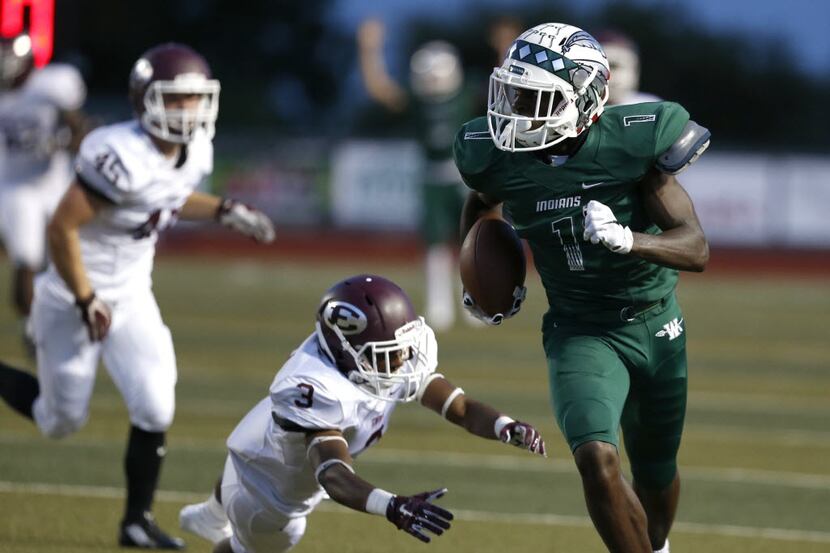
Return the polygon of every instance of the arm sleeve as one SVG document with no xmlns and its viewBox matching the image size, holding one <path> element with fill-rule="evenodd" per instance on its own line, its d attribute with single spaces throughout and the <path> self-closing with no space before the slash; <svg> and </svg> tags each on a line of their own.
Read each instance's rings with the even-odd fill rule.
<svg viewBox="0 0 830 553">
<path fill-rule="evenodd" d="M 280 417 L 308 431 L 323 430 L 344 430 L 345 415 L 343 406 L 340 400 L 320 380 L 291 378 L 283 382 L 270 392 L 273 413 Z"/>
</svg>

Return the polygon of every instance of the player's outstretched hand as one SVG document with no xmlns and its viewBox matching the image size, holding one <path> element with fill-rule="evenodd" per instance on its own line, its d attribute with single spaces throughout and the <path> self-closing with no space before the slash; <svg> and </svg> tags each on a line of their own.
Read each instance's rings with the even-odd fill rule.
<svg viewBox="0 0 830 553">
<path fill-rule="evenodd" d="M 503 442 L 529 451 L 532 453 L 541 455 L 547 457 L 546 452 L 545 443 L 537 429 L 530 424 L 518 421 L 512 421 L 504 425 L 499 432 L 499 439 Z"/>
<path fill-rule="evenodd" d="M 88 298 L 76 300 L 76 304 L 80 311 L 80 315 L 83 322 L 87 328 L 89 337 L 91 341 L 100 341 L 105 338 L 110 328 L 112 317 L 111 308 L 104 302 L 98 298 L 94 292 Z"/>
<path fill-rule="evenodd" d="M 584 217 L 584 228 L 583 239 L 594 244 L 602 243 L 606 248 L 615 253 L 626 254 L 631 251 L 633 244 L 633 235 L 629 227 L 623 227 L 618 221 L 609 207 L 595 200 L 591 200 L 583 209 Z"/>
<path fill-rule="evenodd" d="M 275 231 L 271 220 L 262 212 L 252 207 L 232 199 L 223 199 L 217 213 L 217 219 L 223 225 L 253 238 L 262 243 L 271 243 L 275 237 Z"/>
<path fill-rule="evenodd" d="M 386 518 L 399 529 L 408 533 L 423 542 L 429 543 L 432 538 L 425 532 L 430 532 L 438 536 L 450 528 L 450 522 L 453 518 L 452 513 L 432 503 L 443 496 L 447 491 L 446 487 L 432 491 L 410 496 L 393 496 L 389 501 L 386 512 Z"/>
</svg>

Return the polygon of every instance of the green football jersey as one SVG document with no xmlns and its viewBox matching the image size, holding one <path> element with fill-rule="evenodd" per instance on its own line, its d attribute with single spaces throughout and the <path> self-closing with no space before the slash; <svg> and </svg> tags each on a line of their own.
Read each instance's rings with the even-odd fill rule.
<svg viewBox="0 0 830 553">
<path fill-rule="evenodd" d="M 472 115 L 469 106 L 469 94 L 465 89 L 454 96 L 444 100 L 432 102 L 424 101 L 414 95 L 414 107 L 413 114 L 417 137 L 423 148 L 428 161 L 437 161 L 450 160 L 452 156 L 453 143 L 457 129 Z"/>
<path fill-rule="evenodd" d="M 557 313 L 577 315 L 655 301 L 670 293 L 676 285 L 677 271 L 651 263 L 635 256 L 615 254 L 602 245 L 583 240 L 583 206 L 593 199 L 608 206 L 621 224 L 636 232 L 656 234 L 661 231 L 647 215 L 638 193 L 638 183 L 655 164 L 656 159 L 675 142 L 689 119 L 689 113 L 677 103 L 656 102 L 609 107 L 590 128 L 583 146 L 562 165 L 552 167 L 531 152 L 510 153 L 497 149 L 489 136 L 486 117 L 474 119 L 462 127 L 454 143 L 455 161 L 467 185 L 471 188 L 503 202 L 505 211 L 521 237 L 528 241 L 551 307 Z"/>
</svg>

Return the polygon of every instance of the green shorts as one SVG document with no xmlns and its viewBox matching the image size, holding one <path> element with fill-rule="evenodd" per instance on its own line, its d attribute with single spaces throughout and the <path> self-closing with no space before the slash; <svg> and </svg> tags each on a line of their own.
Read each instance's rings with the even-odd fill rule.
<svg viewBox="0 0 830 553">
<path fill-rule="evenodd" d="M 455 183 L 437 184 L 428 183 L 423 185 L 423 207 L 422 230 L 424 239 L 428 245 L 457 242 L 459 233 L 459 223 L 464 200 L 464 195 L 459 184 Z"/>
<path fill-rule="evenodd" d="M 686 334 L 682 314 L 674 294 L 670 294 L 644 312 L 632 317 L 621 317 L 619 312 L 597 313 L 579 318 L 558 316 L 549 311 L 543 319 L 543 342 L 549 370 L 551 398 L 558 423 L 572 450 L 589 441 L 602 441 L 618 446 L 621 426 L 635 481 L 646 487 L 662 489 L 672 481 L 676 472 L 676 459 L 684 422 L 687 392 Z"/>
</svg>

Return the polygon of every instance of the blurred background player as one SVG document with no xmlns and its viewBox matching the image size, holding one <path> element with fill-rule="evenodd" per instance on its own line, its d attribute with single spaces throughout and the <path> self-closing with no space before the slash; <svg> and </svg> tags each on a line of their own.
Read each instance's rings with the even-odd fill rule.
<svg viewBox="0 0 830 553">
<path fill-rule="evenodd" d="M 614 30 L 606 30 L 597 33 L 596 38 L 602 46 L 605 52 L 610 70 L 609 91 L 608 105 L 621 105 L 660 101 L 659 96 L 639 91 L 640 81 L 640 59 L 638 47 L 629 37 L 622 33 Z"/>
<path fill-rule="evenodd" d="M 127 406 L 130 426 L 125 462 L 127 488 L 125 512 L 120 527 L 119 542 L 122 546 L 161 549 L 183 549 L 183 540 L 169 536 L 156 525 L 151 509 L 165 451 L 165 437 L 174 415 L 177 369 L 171 333 L 162 318 L 150 285 L 158 233 L 178 220 L 214 220 L 265 243 L 275 238 L 270 219 L 250 207 L 194 190 L 213 172 L 213 138 L 218 109 L 219 84 L 203 57 L 187 46 L 171 43 L 149 49 L 135 62 L 129 80 L 129 93 L 136 119 L 99 128 L 83 139 L 78 156 L 75 177 L 48 226 L 50 266 L 36 281 L 31 321 L 37 352 L 38 377 L 0 363 L 0 395 L 14 410 L 33 420 L 44 435 L 57 439 L 73 434 L 86 423 L 98 362 L 102 359 Z"/>
<path fill-rule="evenodd" d="M 46 266 L 45 230 L 49 218 L 72 179 L 71 156 L 75 153 L 86 128 L 86 122 L 80 111 L 86 96 L 86 88 L 80 73 L 71 65 L 54 63 L 39 69 L 35 69 L 32 41 L 26 33 L 9 38 L 0 38 L 0 236 L 12 264 L 12 301 L 14 309 L 21 319 L 27 350 L 33 355 L 34 349 L 26 327 L 32 300 L 34 275 Z"/>
<path fill-rule="evenodd" d="M 383 516 L 397 527 L 424 542 L 450 528 L 451 513 L 431 503 L 445 494 L 446 488 L 409 496 L 394 495 L 360 478 L 352 467 L 354 458 L 379 441 L 388 428 L 396 404 L 415 400 L 471 433 L 545 455 L 545 445 L 535 428 L 506 416 L 485 404 L 470 398 L 437 372 L 437 344 L 433 331 L 416 312 L 407 294 L 393 282 L 375 275 L 357 275 L 335 284 L 324 294 L 317 311 L 316 329 L 293 353 L 274 378 L 269 396 L 258 403 L 241 421 L 226 442 L 229 450 L 221 483 L 206 502 L 184 507 L 179 515 L 182 527 L 217 544 L 214 553 L 281 553 L 296 545 L 305 533 L 306 517 L 326 495 L 350 509 Z"/>
<path fill-rule="evenodd" d="M 454 260 L 454 252 L 457 241 L 457 225 L 465 193 L 461 179 L 452 161 L 452 146 L 455 132 L 471 115 L 470 99 L 464 88 L 464 75 L 458 50 L 448 42 L 437 40 L 424 43 L 412 54 L 409 65 L 409 91 L 394 81 L 387 71 L 383 58 L 385 28 L 381 20 L 371 19 L 364 22 L 358 30 L 359 62 L 366 90 L 372 98 L 393 113 L 409 112 L 426 159 L 422 190 L 423 208 L 421 229 L 426 248 L 425 266 L 426 288 L 426 317 L 437 331 L 442 331 L 451 327 L 455 320 L 456 289 L 459 285 Z"/>
</svg>

